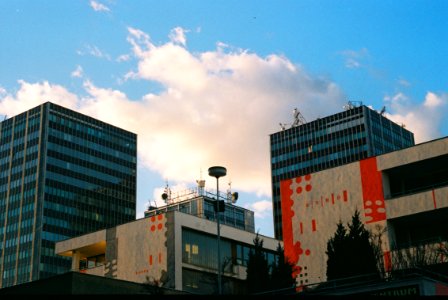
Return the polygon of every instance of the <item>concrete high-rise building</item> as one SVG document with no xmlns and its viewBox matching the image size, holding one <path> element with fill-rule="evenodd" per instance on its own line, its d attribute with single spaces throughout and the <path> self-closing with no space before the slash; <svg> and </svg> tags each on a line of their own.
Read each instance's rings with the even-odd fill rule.
<svg viewBox="0 0 448 300">
<path fill-rule="evenodd" d="M 56 241 L 135 220 L 136 216 L 136 155 L 137 135 L 50 102 L 46 102 L 23 113 L 0 122 L 0 287 L 6 287 L 43 278 L 70 270 L 71 260 L 55 255 L 54 246 Z"/>
<path fill-rule="evenodd" d="M 273 206 L 274 231 L 276 239 L 282 239 L 282 211 L 280 199 L 280 181 L 293 178 L 349 163 L 373 156 L 415 145 L 413 133 L 405 129 L 403 125 L 399 125 L 386 118 L 383 114 L 384 110 L 378 112 L 360 103 L 350 102 L 345 106 L 345 111 L 306 123 L 297 110 L 293 124 L 288 128 L 282 124 L 282 130 L 270 135 L 271 177 Z"/>
</svg>

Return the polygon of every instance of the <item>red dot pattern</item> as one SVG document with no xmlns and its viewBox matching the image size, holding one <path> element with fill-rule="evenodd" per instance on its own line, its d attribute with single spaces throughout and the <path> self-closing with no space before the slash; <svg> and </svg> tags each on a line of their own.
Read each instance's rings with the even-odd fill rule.
<svg viewBox="0 0 448 300">
<path fill-rule="evenodd" d="M 153 232 L 157 230 L 162 230 L 164 226 L 163 221 L 163 214 L 160 214 L 156 216 L 152 216 L 150 219 L 151 223 L 155 223 L 151 225 L 150 230 Z"/>
<path fill-rule="evenodd" d="M 312 189 L 312 185 L 310 183 L 311 179 L 311 175 L 309 174 L 304 176 L 305 182 L 305 190 L 306 192 L 310 192 Z M 303 190 L 303 189 L 300 185 L 296 190 L 298 194 L 301 194 Z M 295 182 L 300 184 L 302 181 L 302 177 L 298 177 L 294 180 L 297 181 Z"/>
</svg>

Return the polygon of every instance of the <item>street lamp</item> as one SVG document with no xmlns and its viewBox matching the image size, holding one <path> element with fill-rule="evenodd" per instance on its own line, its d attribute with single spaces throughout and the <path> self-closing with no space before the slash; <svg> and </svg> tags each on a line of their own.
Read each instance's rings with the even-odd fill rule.
<svg viewBox="0 0 448 300">
<path fill-rule="evenodd" d="M 217 239 L 218 261 L 218 294 L 220 295 L 222 294 L 221 281 L 221 266 L 220 243 L 220 212 L 223 212 L 225 208 L 224 200 L 219 200 L 219 177 L 226 176 L 226 168 L 221 166 L 213 166 L 208 169 L 209 176 L 215 177 L 217 180 L 217 195 L 214 207 L 215 213 L 217 220 Z"/>
</svg>

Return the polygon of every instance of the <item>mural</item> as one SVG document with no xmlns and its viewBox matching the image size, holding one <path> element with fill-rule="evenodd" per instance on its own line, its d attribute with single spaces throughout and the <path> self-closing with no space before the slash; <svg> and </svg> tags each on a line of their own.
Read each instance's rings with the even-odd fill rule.
<svg viewBox="0 0 448 300">
<path fill-rule="evenodd" d="M 129 223 L 124 227 L 118 227 L 117 230 L 119 252 L 118 263 L 118 271 L 124 276 L 119 276 L 123 279 L 138 282 L 157 281 L 161 279 L 167 270 L 167 262 L 166 234 L 167 230 L 166 225 L 166 217 L 164 213 L 144 219 L 144 221 L 140 221 Z M 134 245 L 131 247 L 128 245 Z"/>
<path fill-rule="evenodd" d="M 365 224 L 380 222 L 386 220 L 386 214 L 384 198 L 382 188 L 382 179 L 381 174 L 377 169 L 376 158 L 374 157 L 340 167 L 281 181 L 280 186 L 282 213 L 283 238 L 285 254 L 296 266 L 295 273 L 299 285 L 303 285 L 321 282 L 326 280 L 326 262 L 327 258 L 326 251 L 327 242 L 333 235 L 340 220 L 344 223 L 349 222 L 356 208 L 362 212 L 363 220 Z"/>
</svg>

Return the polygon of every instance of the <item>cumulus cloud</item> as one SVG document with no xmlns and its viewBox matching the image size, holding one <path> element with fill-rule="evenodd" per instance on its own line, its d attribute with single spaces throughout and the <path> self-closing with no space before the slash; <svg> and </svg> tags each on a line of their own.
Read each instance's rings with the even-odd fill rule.
<svg viewBox="0 0 448 300">
<path fill-rule="evenodd" d="M 111 10 L 108 7 L 101 3 L 97 1 L 91 0 L 90 2 L 90 6 L 92 7 L 94 11 L 105 12 L 107 12 Z"/>
<path fill-rule="evenodd" d="M 410 99 L 403 93 L 398 93 L 392 96 L 386 96 L 384 100 L 391 108 L 392 113 L 385 113 L 386 117 L 399 124 L 403 124 L 409 130 L 414 133 L 415 143 L 419 143 L 441 137 L 441 133 L 439 130 L 441 124 L 448 113 L 448 94 L 445 93 L 437 94 L 433 92 L 427 92 L 424 101 L 418 104 L 412 103 Z"/>
<path fill-rule="evenodd" d="M 261 57 L 246 50 L 218 46 L 215 50 L 198 53 L 189 52 L 182 43 L 172 41 L 158 45 L 152 43 L 148 34 L 138 29 L 128 28 L 128 41 L 138 64 L 130 77 L 159 83 L 163 88 L 159 93 L 146 95 L 140 99 L 131 99 L 123 91 L 99 86 L 88 80 L 84 81 L 85 96 L 78 96 L 69 92 L 64 87 L 46 82 L 32 83 L 20 81 L 20 88 L 15 95 L 0 98 L 0 113 L 8 112 L 8 116 L 20 113 L 45 101 L 52 101 L 138 134 L 138 151 L 140 167 L 144 167 L 156 172 L 174 184 L 193 183 L 199 176 L 199 170 L 205 170 L 214 165 L 224 165 L 228 171 L 227 177 L 221 180 L 224 185 L 231 177 L 233 189 L 240 191 L 257 193 L 260 197 L 271 195 L 269 145 L 269 135 L 280 130 L 279 122 L 290 124 L 293 120 L 293 109 L 297 107 L 307 120 L 314 120 L 317 116 L 339 112 L 346 98 L 335 84 L 325 79 L 312 77 L 307 72 L 284 57 L 275 54 Z M 206 178 L 206 188 L 215 187 L 212 178 Z M 261 213 L 265 207 L 266 201 L 255 207 Z"/>
<path fill-rule="evenodd" d="M 76 68 L 71 74 L 72 77 L 81 78 L 82 78 L 83 74 L 83 70 L 81 66 L 79 64 Z"/>
</svg>

